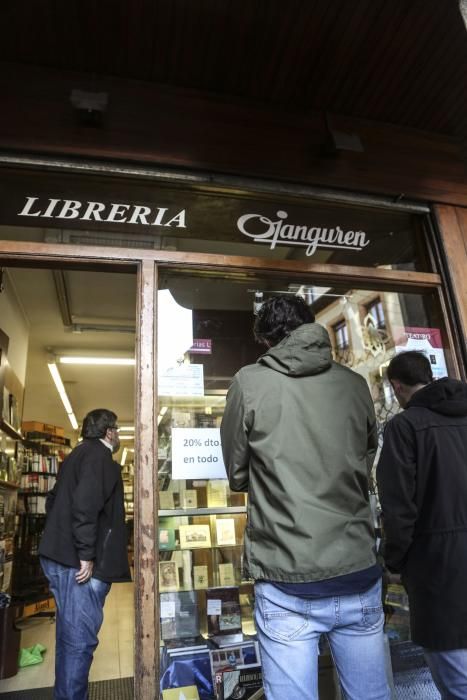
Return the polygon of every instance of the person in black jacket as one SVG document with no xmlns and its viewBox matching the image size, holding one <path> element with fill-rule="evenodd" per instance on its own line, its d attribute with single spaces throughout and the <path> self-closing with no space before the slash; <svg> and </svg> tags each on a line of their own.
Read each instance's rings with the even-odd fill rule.
<svg viewBox="0 0 467 700">
<path fill-rule="evenodd" d="M 46 500 L 47 519 L 39 550 L 41 565 L 50 585 L 57 606 L 55 676 L 54 700 L 88 700 L 88 676 L 103 619 L 104 603 L 112 582 L 131 581 L 128 562 L 122 478 L 120 467 L 112 458 L 112 453 L 117 451 L 120 445 L 116 414 L 106 409 L 96 409 L 87 414 L 83 422 L 82 433 L 83 441 L 76 446 L 60 467 L 55 487 Z"/>
<path fill-rule="evenodd" d="M 433 381 L 430 362 L 422 352 L 410 351 L 398 355 L 389 363 L 388 376 L 398 400 L 405 411 L 395 416 L 386 427 L 383 446 L 377 470 L 377 480 L 383 515 L 386 564 L 391 571 L 400 573 L 409 597 L 412 640 L 424 648 L 426 659 L 443 700 L 467 698 L 467 385 L 463 382 L 447 378 Z"/>
</svg>

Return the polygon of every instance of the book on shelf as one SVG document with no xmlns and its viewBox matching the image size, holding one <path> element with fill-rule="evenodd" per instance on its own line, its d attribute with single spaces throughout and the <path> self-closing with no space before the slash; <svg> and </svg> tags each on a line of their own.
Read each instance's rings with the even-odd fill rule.
<svg viewBox="0 0 467 700">
<path fill-rule="evenodd" d="M 179 587 L 179 575 L 177 561 L 159 561 L 159 591 L 177 591 Z"/>
<path fill-rule="evenodd" d="M 206 606 L 208 635 L 216 645 L 223 646 L 238 643 L 243 641 L 241 621 L 241 612 L 239 590 L 237 586 L 217 588 L 206 589 Z"/>
<path fill-rule="evenodd" d="M 174 493 L 171 491 L 159 491 L 159 510 L 174 510 Z"/>
<path fill-rule="evenodd" d="M 179 525 L 180 542 L 180 546 L 182 549 L 195 548 L 211 548 L 210 525 L 197 524 L 195 525 Z"/>
<path fill-rule="evenodd" d="M 207 482 L 207 503 L 208 507 L 227 507 L 227 481 L 222 479 L 212 479 Z"/>
<path fill-rule="evenodd" d="M 259 664 L 237 667 L 237 669 L 224 671 L 221 675 L 220 683 L 217 684 L 216 700 L 259 700 L 265 697 L 262 676 L 262 670 Z"/>
<path fill-rule="evenodd" d="M 223 673 L 247 666 L 260 666 L 260 659 L 258 643 L 252 639 L 245 642 L 217 649 L 211 649 L 209 652 L 210 663 L 214 689 L 217 690 Z"/>
<path fill-rule="evenodd" d="M 175 530 L 170 528 L 159 528 L 159 550 L 174 550 L 176 546 Z"/>
<path fill-rule="evenodd" d="M 183 508 L 197 508 L 197 493 L 196 489 L 185 489 L 182 496 L 182 500 Z"/>
<path fill-rule="evenodd" d="M 193 581 L 195 590 L 206 589 L 209 587 L 208 569 L 208 565 L 194 565 L 193 568 Z"/>
<path fill-rule="evenodd" d="M 235 522 L 233 518 L 219 518 L 219 516 L 216 520 L 216 525 L 217 545 L 221 546 L 232 545 L 236 545 Z"/>
<path fill-rule="evenodd" d="M 219 580 L 220 586 L 224 587 L 235 586 L 236 582 L 233 564 L 234 563 L 228 562 L 226 563 L 220 563 L 218 568 L 219 572 Z"/>
<path fill-rule="evenodd" d="M 197 594 L 193 591 L 179 591 L 179 592 L 160 593 L 161 636 L 163 640 L 199 639 L 200 633 L 197 600 Z"/>
<path fill-rule="evenodd" d="M 200 700 L 198 691 L 196 685 L 186 686 L 169 689 L 162 690 L 162 700 Z"/>
<path fill-rule="evenodd" d="M 163 640 L 165 648 L 169 654 L 187 653 L 200 650 L 208 650 L 208 645 L 206 639 L 200 635 L 196 637 L 192 637 L 168 639 Z"/>
</svg>

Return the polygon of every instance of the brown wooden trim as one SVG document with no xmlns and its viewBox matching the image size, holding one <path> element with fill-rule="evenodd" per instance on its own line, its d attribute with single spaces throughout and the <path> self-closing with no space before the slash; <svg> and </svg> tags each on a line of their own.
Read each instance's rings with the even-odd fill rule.
<svg viewBox="0 0 467 700">
<path fill-rule="evenodd" d="M 451 309 L 448 312 L 448 306 L 446 302 L 444 290 L 440 287 L 437 292 L 442 315 L 445 321 L 445 327 L 448 343 L 448 347 L 451 352 L 449 356 L 456 378 L 465 380 L 466 378 L 467 367 L 465 367 L 460 363 L 459 358 L 458 346 L 455 339 L 454 326 Z M 448 365 L 448 370 L 450 369 Z"/>
<path fill-rule="evenodd" d="M 464 351 L 467 355 L 467 279 L 466 275 L 467 265 L 467 209 L 458 208 L 445 205 L 435 205 L 434 212 L 440 233 L 447 264 L 446 272 L 450 279 L 457 312 L 459 317 L 461 334 L 460 342 L 464 344 Z"/>
<path fill-rule="evenodd" d="M 21 241 L 0 241 L 0 263 L 18 266 L 29 261 L 35 261 L 39 258 L 50 266 L 59 262 L 62 267 L 65 262 L 78 264 L 81 268 L 87 264 L 112 263 L 125 269 L 131 263 L 137 263 L 142 260 L 151 261 L 164 265 L 189 267 L 199 270 L 213 271 L 220 268 L 233 272 L 275 274 L 303 274 L 312 275 L 315 281 L 328 280 L 334 276 L 339 277 L 339 281 L 364 286 L 370 284 L 376 289 L 383 289 L 397 285 L 401 291 L 417 291 L 426 288 L 437 288 L 441 283 L 440 275 L 432 273 L 403 271 L 340 265 L 330 265 L 300 261 L 280 261 L 264 258 L 232 256 L 153 250 L 81 246 L 62 244 L 34 243 Z"/>
<path fill-rule="evenodd" d="M 138 279 L 137 342 L 136 421 L 135 466 L 135 654 L 134 697 L 143 700 L 152 700 L 159 696 L 159 618 L 155 611 L 158 593 L 156 537 L 157 527 L 157 509 L 155 456 L 157 452 L 157 436 L 155 403 L 157 395 L 154 380 L 156 374 L 155 359 L 155 304 L 157 285 L 155 262 L 147 260 L 140 265 Z"/>
</svg>

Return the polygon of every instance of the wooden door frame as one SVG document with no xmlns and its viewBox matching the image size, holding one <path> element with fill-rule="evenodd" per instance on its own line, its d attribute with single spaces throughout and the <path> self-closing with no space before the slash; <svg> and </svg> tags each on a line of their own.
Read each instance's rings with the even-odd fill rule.
<svg viewBox="0 0 467 700">
<path fill-rule="evenodd" d="M 315 282 L 334 280 L 343 283 L 378 290 L 395 289 L 401 292 L 437 291 L 442 302 L 443 298 L 442 278 L 439 274 L 322 264 L 300 261 L 278 261 L 261 258 L 115 248 L 0 240 L 0 266 L 103 270 L 118 272 L 137 272 L 137 358 L 135 396 L 135 430 L 138 437 L 135 447 L 135 652 L 134 696 L 140 700 L 156 700 L 159 696 L 159 642 L 158 591 L 158 494 L 156 473 L 157 437 L 157 405 L 156 326 L 158 275 L 158 268 L 238 274 L 255 273 L 277 277 L 303 274 L 312 275 Z M 446 323 L 449 339 L 454 339 L 451 327 L 452 318 L 448 318 Z M 456 347 L 452 355 L 457 358 Z"/>
</svg>

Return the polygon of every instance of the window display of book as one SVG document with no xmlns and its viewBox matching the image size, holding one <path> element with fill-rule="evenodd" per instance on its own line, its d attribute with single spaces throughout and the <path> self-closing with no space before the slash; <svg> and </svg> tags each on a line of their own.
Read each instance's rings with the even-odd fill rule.
<svg viewBox="0 0 467 700">
<path fill-rule="evenodd" d="M 265 697 L 262 681 L 262 670 L 259 664 L 248 666 L 222 672 L 221 680 L 218 684 L 216 695 L 216 700 L 258 700 Z"/>
<path fill-rule="evenodd" d="M 208 636 L 214 643 L 220 646 L 230 645 L 243 641 L 239 588 L 235 586 L 229 587 L 208 589 L 206 592 L 206 603 Z"/>
<path fill-rule="evenodd" d="M 185 644 L 190 646 L 190 640 L 197 640 L 200 636 L 200 632 L 197 599 L 195 591 L 180 591 L 178 592 L 169 592 L 160 594 L 160 604 L 161 636 L 163 640 L 185 640 Z"/>
</svg>

